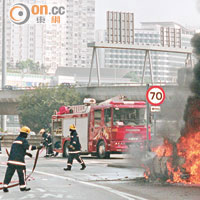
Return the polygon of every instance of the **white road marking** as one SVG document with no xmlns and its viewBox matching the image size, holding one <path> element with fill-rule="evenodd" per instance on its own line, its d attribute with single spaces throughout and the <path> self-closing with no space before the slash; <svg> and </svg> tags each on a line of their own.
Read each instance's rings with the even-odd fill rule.
<svg viewBox="0 0 200 200">
<path fill-rule="evenodd" d="M 58 175 L 45 172 L 39 171 L 34 171 L 34 173 L 36 173 L 44 175 L 53 177 L 61 179 L 70 181 L 77 182 L 81 184 L 88 185 L 94 187 L 103 189 L 109 192 L 122 197 L 125 199 L 130 200 L 149 200 L 145 198 L 144 198 L 134 195 L 124 192 L 119 191 L 109 187 L 100 185 L 93 183 L 86 182 L 77 180 L 77 179 L 66 177 Z M 1 165 L 0 166 L 6 167 L 7 166 Z M 26 171 L 30 171 L 32 170 L 28 170 Z"/>
<path fill-rule="evenodd" d="M 58 195 L 48 194 L 49 193 L 45 194 L 40 197 L 41 199 L 45 198 L 50 197 L 57 199 L 60 198 L 58 199 L 63 199 L 63 197 L 64 199 L 63 194 L 56 194 Z"/>
<path fill-rule="evenodd" d="M 128 193 L 122 192 L 119 191 L 106 186 L 104 186 L 93 183 L 86 182 L 77 180 L 77 179 L 66 177 L 61 176 L 54 174 L 53 174 L 39 171 L 35 171 L 35 173 L 36 173 L 49 176 L 54 177 L 65 180 L 76 182 L 81 183 L 79 184 L 89 185 L 93 187 L 99 188 L 103 189 L 107 191 L 115 194 L 129 200 L 149 200 L 145 198 L 144 198 L 134 195 Z"/>
<path fill-rule="evenodd" d="M 45 199 L 49 197 L 56 199 L 63 199 L 64 198 L 63 194 L 55 194 L 57 195 L 53 194 L 47 193 L 42 195 L 41 194 L 40 199 Z M 36 197 L 36 195 L 32 194 L 28 194 L 20 198 L 20 200 L 31 199 L 35 199 Z"/>
<path fill-rule="evenodd" d="M 18 199 L 22 200 L 27 199 L 33 199 L 37 197 L 33 194 L 28 194 L 26 195 L 25 195 L 22 197 Z"/>
<path fill-rule="evenodd" d="M 47 191 L 41 188 L 36 188 L 36 190 L 37 190 L 44 193 L 45 192 Z"/>
</svg>

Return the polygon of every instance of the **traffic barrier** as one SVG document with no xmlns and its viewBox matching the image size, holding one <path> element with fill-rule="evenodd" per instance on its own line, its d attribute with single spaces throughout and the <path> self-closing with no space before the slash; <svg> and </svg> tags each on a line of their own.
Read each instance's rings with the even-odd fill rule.
<svg viewBox="0 0 200 200">
<path fill-rule="evenodd" d="M 10 147 L 15 139 L 16 139 L 18 135 L 14 135 L 8 134 L 7 135 L 6 134 L 1 142 L 2 147 Z M 36 146 L 40 145 L 40 142 L 44 140 L 43 139 L 41 135 L 30 135 L 30 138 L 28 138 L 29 144 L 32 145 L 36 145 Z"/>
</svg>

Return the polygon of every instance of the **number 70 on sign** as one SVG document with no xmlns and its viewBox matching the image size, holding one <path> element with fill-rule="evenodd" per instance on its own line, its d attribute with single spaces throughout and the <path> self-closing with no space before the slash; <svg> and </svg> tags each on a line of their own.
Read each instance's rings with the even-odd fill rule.
<svg viewBox="0 0 200 200">
<path fill-rule="evenodd" d="M 146 93 L 146 98 L 149 103 L 154 106 L 158 106 L 164 102 L 165 98 L 165 91 L 159 86 L 153 86 L 149 88 Z"/>
</svg>

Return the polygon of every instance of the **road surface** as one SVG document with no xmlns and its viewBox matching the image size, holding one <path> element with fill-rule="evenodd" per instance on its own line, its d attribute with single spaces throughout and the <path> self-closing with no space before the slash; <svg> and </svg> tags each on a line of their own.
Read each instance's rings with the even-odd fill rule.
<svg viewBox="0 0 200 200">
<path fill-rule="evenodd" d="M 63 168 L 66 167 L 67 159 L 60 156 L 53 158 L 44 158 L 44 152 L 41 153 L 38 162 L 38 164 L 34 173 L 28 183 L 28 187 L 31 187 L 31 191 L 27 192 L 20 192 L 18 186 L 14 188 L 10 188 L 8 193 L 4 193 L 0 190 L 0 200 L 28 200 L 44 199 L 48 200 L 52 199 L 95 200 L 121 200 L 125 199 L 132 200 L 200 200 L 200 188 L 196 186 L 196 187 L 177 185 L 168 185 L 166 184 L 162 185 L 158 183 L 148 183 L 141 181 L 141 177 L 143 177 L 143 168 L 124 168 L 125 165 L 130 166 L 130 162 L 126 155 L 115 155 L 111 156 L 111 159 L 96 159 L 95 157 L 85 156 L 83 158 L 86 163 L 87 167 L 84 171 L 80 171 L 80 165 L 75 161 L 72 168 L 72 171 L 64 171 Z M 0 180 L 3 180 L 6 168 L 6 162 L 7 156 L 3 149 L 3 154 L 0 155 Z M 27 175 L 31 172 L 34 160 L 34 158 L 26 158 L 27 168 Z M 16 174 L 12 180 L 14 181 L 19 179 Z"/>
</svg>

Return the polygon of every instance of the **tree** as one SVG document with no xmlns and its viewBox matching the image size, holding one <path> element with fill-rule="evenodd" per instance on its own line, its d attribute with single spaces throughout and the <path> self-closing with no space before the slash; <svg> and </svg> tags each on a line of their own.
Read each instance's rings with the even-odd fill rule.
<svg viewBox="0 0 200 200">
<path fill-rule="evenodd" d="M 66 105 L 74 105 L 81 104 L 82 102 L 83 97 L 82 97 L 76 92 L 74 88 L 67 88 L 64 86 L 60 86 L 57 88 L 38 88 L 34 90 L 30 91 L 28 91 L 20 98 L 19 107 L 18 105 L 20 123 L 21 125 L 25 125 L 30 127 L 32 131 L 38 133 L 41 128 L 49 129 L 50 131 L 51 123 L 51 116 L 53 115 L 54 111 L 59 109 L 60 106 Z"/>
<path fill-rule="evenodd" d="M 21 71 L 24 72 L 32 73 L 37 74 L 43 72 L 45 72 L 45 66 L 43 64 L 40 66 L 39 62 L 34 62 L 33 60 L 29 59 L 25 60 L 27 61 L 21 61 L 17 63 L 16 64 L 16 68 Z"/>
<path fill-rule="evenodd" d="M 140 81 L 140 77 L 138 77 L 134 71 L 132 71 L 128 72 L 127 74 L 125 74 L 123 78 L 130 78 L 132 82 L 139 82 Z"/>
</svg>

